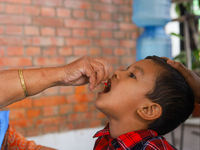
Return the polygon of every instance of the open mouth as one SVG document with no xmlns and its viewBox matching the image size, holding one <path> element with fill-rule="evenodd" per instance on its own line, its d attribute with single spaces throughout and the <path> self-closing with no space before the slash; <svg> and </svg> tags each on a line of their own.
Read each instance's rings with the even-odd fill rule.
<svg viewBox="0 0 200 150">
<path fill-rule="evenodd" d="M 107 83 L 107 85 L 105 85 L 105 87 L 103 91 L 103 93 L 108 93 L 110 91 L 111 87 L 111 80 L 109 79 Z"/>
</svg>

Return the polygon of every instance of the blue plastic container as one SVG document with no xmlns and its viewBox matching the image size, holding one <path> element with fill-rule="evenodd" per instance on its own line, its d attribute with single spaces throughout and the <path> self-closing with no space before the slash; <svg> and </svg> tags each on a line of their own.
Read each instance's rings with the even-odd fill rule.
<svg viewBox="0 0 200 150">
<path fill-rule="evenodd" d="M 171 0 L 134 0 L 133 3 L 133 13 L 132 20 L 136 25 L 140 27 L 153 26 L 165 26 L 171 19 L 170 14 Z"/>
<path fill-rule="evenodd" d="M 164 27 L 156 26 L 154 27 L 148 27 L 144 28 L 144 32 L 141 34 L 137 40 L 136 51 L 136 60 L 138 61 L 145 58 L 146 56 L 150 56 L 155 55 L 161 57 L 167 57 L 171 59 L 172 59 L 171 45 L 171 41 L 170 36 L 168 36 L 165 32 Z"/>
</svg>

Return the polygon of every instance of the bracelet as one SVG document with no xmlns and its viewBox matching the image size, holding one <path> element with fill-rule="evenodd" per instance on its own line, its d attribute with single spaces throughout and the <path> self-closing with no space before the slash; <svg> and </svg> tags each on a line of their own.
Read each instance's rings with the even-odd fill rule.
<svg viewBox="0 0 200 150">
<path fill-rule="evenodd" d="M 21 83 L 22 87 L 22 88 L 24 92 L 25 97 L 29 96 L 28 95 L 27 90 L 25 84 L 25 82 L 23 76 L 22 69 L 20 69 L 18 70 Z"/>
</svg>

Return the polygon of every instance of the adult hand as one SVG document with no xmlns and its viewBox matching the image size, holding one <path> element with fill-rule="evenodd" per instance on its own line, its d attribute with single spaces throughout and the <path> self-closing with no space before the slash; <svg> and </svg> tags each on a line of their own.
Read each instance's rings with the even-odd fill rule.
<svg viewBox="0 0 200 150">
<path fill-rule="evenodd" d="M 198 76 L 192 71 L 186 68 L 182 63 L 171 60 L 172 59 L 167 59 L 167 63 L 180 72 L 183 76 L 193 91 L 195 99 L 195 102 L 200 104 L 200 77 Z"/>
<path fill-rule="evenodd" d="M 88 83 L 90 83 L 89 88 L 91 91 L 102 82 L 106 81 L 108 79 L 109 75 L 109 71 L 108 66 L 106 61 L 99 58 L 93 58 L 88 56 L 84 56 L 79 59 L 65 66 L 64 67 L 64 75 L 62 80 L 63 80 L 65 85 L 84 85 Z"/>
</svg>

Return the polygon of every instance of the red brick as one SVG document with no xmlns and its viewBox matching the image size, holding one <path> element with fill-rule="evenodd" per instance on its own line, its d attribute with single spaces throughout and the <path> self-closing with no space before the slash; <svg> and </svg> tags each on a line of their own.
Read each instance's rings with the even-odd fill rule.
<svg viewBox="0 0 200 150">
<path fill-rule="evenodd" d="M 31 19 L 30 16 L 23 16 L 9 15 L 0 14 L 0 24 L 16 24 L 14 25 L 23 24 L 30 24 L 31 23 Z"/>
<path fill-rule="evenodd" d="M 120 42 L 120 46 L 128 48 L 133 48 L 135 46 L 136 42 L 137 41 L 135 41 L 131 39 L 132 40 L 121 40 Z"/>
<path fill-rule="evenodd" d="M 21 119 L 26 117 L 26 113 L 24 112 L 26 112 L 24 108 L 20 108 L 18 109 L 11 109 L 10 112 L 9 119 L 11 119 L 12 120 L 21 118 Z"/>
<path fill-rule="evenodd" d="M 125 53 L 125 49 L 117 48 L 114 50 L 114 54 L 117 55 L 124 55 Z"/>
<path fill-rule="evenodd" d="M 13 26 L 6 26 L 6 34 L 11 35 L 22 35 L 23 31 L 21 26 L 17 26 L 11 25 Z"/>
<path fill-rule="evenodd" d="M 73 106 L 68 104 L 64 105 L 61 105 L 59 110 L 59 114 L 66 114 L 70 112 L 73 112 Z"/>
<path fill-rule="evenodd" d="M 32 119 L 20 118 L 21 119 L 14 120 L 10 120 L 9 123 L 10 125 L 16 128 L 18 128 L 29 127 L 33 125 L 33 123 Z"/>
<path fill-rule="evenodd" d="M 113 4 L 114 3 L 119 5 L 124 4 L 124 0 L 113 0 Z"/>
<path fill-rule="evenodd" d="M 113 22 L 109 22 L 99 21 L 95 21 L 94 23 L 94 27 L 98 29 L 109 29 L 113 30 L 117 29 L 117 23 Z"/>
<path fill-rule="evenodd" d="M 81 29 L 73 29 L 72 33 L 73 37 L 84 37 L 85 35 L 85 30 Z"/>
<path fill-rule="evenodd" d="M 75 94 L 82 94 L 87 92 L 86 86 L 79 86 L 75 87 Z"/>
<path fill-rule="evenodd" d="M 119 6 L 118 10 L 119 8 L 119 12 L 124 13 L 132 13 L 132 7 L 128 6 L 120 5 Z"/>
<path fill-rule="evenodd" d="M 111 20 L 112 17 L 110 13 L 104 12 L 102 12 L 101 15 L 101 20 Z"/>
<path fill-rule="evenodd" d="M 60 17 L 64 17 L 64 18 L 72 16 L 71 15 L 71 10 L 62 8 L 57 8 L 57 16 Z"/>
<path fill-rule="evenodd" d="M 58 28 L 57 30 L 57 34 L 58 36 L 69 37 L 71 34 L 71 30 L 70 29 L 62 28 Z"/>
<path fill-rule="evenodd" d="M 99 35 L 99 31 L 97 30 L 88 30 L 87 32 L 87 36 L 90 37 L 98 37 Z"/>
<path fill-rule="evenodd" d="M 87 29 L 92 27 L 92 22 L 88 20 L 84 20 L 70 19 L 65 19 L 65 27 L 72 28 L 83 28 Z"/>
<path fill-rule="evenodd" d="M 48 97 L 42 97 L 38 99 L 35 99 L 34 102 L 34 106 L 36 107 L 51 106 L 60 105 L 65 103 L 65 97 L 63 96 L 52 96 Z"/>
<path fill-rule="evenodd" d="M 92 102 L 94 99 L 94 94 L 80 94 L 76 95 L 72 94 L 74 95 L 68 95 L 67 98 L 67 102 L 70 103 L 77 103 L 88 102 Z"/>
<path fill-rule="evenodd" d="M 87 18 L 96 20 L 99 19 L 99 12 L 93 11 L 87 11 Z"/>
<path fill-rule="evenodd" d="M 35 127 L 31 129 L 27 129 L 27 135 L 25 136 L 29 137 L 32 136 L 36 136 L 41 135 L 42 131 L 41 128 L 35 128 Z M 21 132 L 20 131 L 20 133 L 21 133 Z"/>
<path fill-rule="evenodd" d="M 135 30 L 138 28 L 132 23 L 120 23 L 119 26 L 120 30 L 130 31 Z"/>
<path fill-rule="evenodd" d="M 5 54 L 5 47 L 0 47 L 0 57 L 3 57 Z"/>
<path fill-rule="evenodd" d="M 66 38 L 66 42 L 68 46 L 90 46 L 92 42 L 91 39 L 87 39 L 83 38 L 85 39 L 70 38 Z"/>
<path fill-rule="evenodd" d="M 50 27 L 43 27 L 42 29 L 41 27 L 41 32 L 42 36 L 54 36 L 55 34 L 55 29 Z"/>
<path fill-rule="evenodd" d="M 111 38 L 112 36 L 112 31 L 101 31 L 101 37 L 106 38 Z"/>
<path fill-rule="evenodd" d="M 121 13 L 122 14 L 118 13 L 120 14 L 117 13 L 115 14 L 113 14 L 113 20 L 117 22 L 124 22 L 124 15 Z"/>
<path fill-rule="evenodd" d="M 94 6 L 94 10 L 96 10 L 104 12 L 108 12 L 112 13 L 117 12 L 118 9 L 116 8 L 118 7 L 111 4 L 94 4 L 93 8 Z"/>
<path fill-rule="evenodd" d="M 114 56 L 109 56 L 111 57 L 103 57 L 103 59 L 107 61 L 108 64 L 115 64 L 119 63 L 119 58 Z"/>
<path fill-rule="evenodd" d="M 41 50 L 40 47 L 27 47 L 26 50 L 26 55 L 35 56 L 36 55 L 40 55 L 41 54 Z"/>
<path fill-rule="evenodd" d="M 94 113 L 88 112 L 84 112 L 79 115 L 79 120 L 87 120 L 88 121 L 94 118 Z"/>
<path fill-rule="evenodd" d="M 124 22 L 128 23 L 132 23 L 132 18 L 130 14 L 126 15 L 124 17 Z"/>
<path fill-rule="evenodd" d="M 59 87 L 52 87 L 50 88 L 49 88 L 44 91 L 43 90 L 43 94 L 46 96 L 51 95 L 57 95 L 59 91 L 58 88 Z"/>
<path fill-rule="evenodd" d="M 61 86 L 60 89 L 60 94 L 72 94 L 74 91 L 74 87 L 70 86 Z"/>
<path fill-rule="evenodd" d="M 35 118 L 41 116 L 41 110 L 39 109 L 28 109 L 27 112 L 27 117 L 30 118 Z"/>
<path fill-rule="evenodd" d="M 42 126 L 55 125 L 59 125 L 65 123 L 66 119 L 66 117 L 58 116 L 60 117 L 56 117 L 42 118 L 37 120 L 35 124 L 37 126 L 35 127 Z"/>
<path fill-rule="evenodd" d="M 24 6 L 24 13 L 28 15 L 39 15 L 40 11 L 40 8 L 36 6 Z"/>
<path fill-rule="evenodd" d="M 57 7 L 58 6 L 62 6 L 62 0 L 34 0 L 32 3 L 36 5 L 47 6 L 52 6 Z"/>
<path fill-rule="evenodd" d="M 139 35 L 139 32 L 137 31 L 135 31 L 131 33 L 131 38 L 133 39 L 137 39 Z"/>
<path fill-rule="evenodd" d="M 117 38 L 124 38 L 125 36 L 125 32 L 123 31 L 115 31 L 114 33 L 114 37 Z"/>
<path fill-rule="evenodd" d="M 54 17 L 55 15 L 55 9 L 54 8 L 46 7 L 42 7 L 41 10 L 41 15 L 43 16 Z"/>
<path fill-rule="evenodd" d="M 0 34 L 4 34 L 4 26 L 0 26 Z"/>
<path fill-rule="evenodd" d="M 101 53 L 101 49 L 96 47 L 93 47 L 89 49 L 89 55 L 100 55 Z"/>
<path fill-rule="evenodd" d="M 39 17 L 34 17 L 33 20 L 33 24 L 41 26 L 48 26 L 55 27 L 59 27 L 63 26 L 63 20 L 58 18 L 53 18 Z"/>
<path fill-rule="evenodd" d="M 126 70 L 128 68 L 125 66 L 119 66 L 115 67 L 115 70 Z"/>
<path fill-rule="evenodd" d="M 103 48 L 102 51 L 104 55 L 109 55 L 113 54 L 113 50 L 110 48 Z"/>
<path fill-rule="evenodd" d="M 74 55 L 78 56 L 76 55 L 84 56 L 82 55 L 87 55 L 87 48 L 81 47 L 75 47 L 74 50 Z"/>
<path fill-rule="evenodd" d="M 99 127 L 101 124 L 101 120 L 93 120 L 89 122 L 89 126 L 90 128 Z"/>
<path fill-rule="evenodd" d="M 48 133 L 57 132 L 59 131 L 59 127 L 57 126 L 48 126 L 46 127 L 45 125 L 44 130 L 44 134 Z"/>
<path fill-rule="evenodd" d="M 113 47 L 118 46 L 118 41 L 117 40 L 107 39 L 98 39 L 100 40 L 95 40 L 95 45 L 100 46 L 112 46 Z"/>
<path fill-rule="evenodd" d="M 130 65 L 134 63 L 135 61 L 135 57 L 123 57 L 121 60 L 121 64 L 125 64 Z"/>
<path fill-rule="evenodd" d="M 7 4 L 5 8 L 5 12 L 9 14 L 22 14 L 23 13 L 23 9 L 22 5 L 19 5 Z"/>
<path fill-rule="evenodd" d="M 22 47 L 7 47 L 7 55 L 10 56 L 21 56 L 25 53 L 23 53 L 24 48 Z"/>
<path fill-rule="evenodd" d="M 18 1 L 14 0 L 0 0 L 0 2 L 12 3 L 21 4 L 31 4 L 31 0 L 16 0 Z"/>
<path fill-rule="evenodd" d="M 77 9 L 75 8 L 80 9 L 91 9 L 91 7 L 92 7 L 90 2 L 78 1 L 66 0 L 65 3 L 65 7 L 68 8 L 74 8 Z"/>
<path fill-rule="evenodd" d="M 68 117 L 68 122 L 75 122 L 79 120 L 79 115 L 76 113 L 72 114 L 69 114 Z"/>
<path fill-rule="evenodd" d="M 76 129 L 88 128 L 87 127 L 87 122 L 85 121 L 80 121 L 82 122 L 77 122 L 74 127 Z"/>
<path fill-rule="evenodd" d="M 52 57 L 48 58 L 42 57 L 37 57 L 39 58 L 34 58 L 34 63 L 35 65 L 44 66 L 49 66 L 64 65 L 65 63 L 65 59 L 62 57 Z"/>
<path fill-rule="evenodd" d="M 0 4 L 0 11 L 1 13 L 4 12 L 4 4 Z"/>
<path fill-rule="evenodd" d="M 13 36 L 14 37 L 9 36 L 11 37 L 4 36 L 0 36 L 0 45 L 14 45 L 19 46 L 31 44 L 30 38 L 26 37 L 21 37 L 17 36 L 15 37 Z"/>
<path fill-rule="evenodd" d="M 25 26 L 25 34 L 28 35 L 39 35 L 39 28 L 35 26 Z"/>
<path fill-rule="evenodd" d="M 72 55 L 73 51 L 72 52 L 72 47 L 61 47 L 63 48 L 59 48 L 59 55 L 64 56 L 68 56 Z"/>
<path fill-rule="evenodd" d="M 76 18 L 84 18 L 85 14 L 86 13 L 82 10 L 73 10 L 73 17 Z"/>
<path fill-rule="evenodd" d="M 32 107 L 32 99 L 28 98 L 24 99 L 23 101 L 19 101 L 12 104 L 8 106 L 6 107 L 10 109 L 13 108 L 28 108 Z"/>
<path fill-rule="evenodd" d="M 100 2 L 110 4 L 112 3 L 112 0 L 100 0 Z"/>
<path fill-rule="evenodd" d="M 0 59 L 0 66 L 8 66 L 12 67 L 19 66 L 31 66 L 32 65 L 32 61 L 31 58 L 26 57 L 26 58 L 15 57 L 11 57 L 7 58 L 4 57 Z"/>
<path fill-rule="evenodd" d="M 33 42 L 32 40 L 33 45 L 40 46 L 63 46 L 64 44 L 64 39 L 59 37 L 33 37 Z"/>
<path fill-rule="evenodd" d="M 43 107 L 43 116 L 47 117 L 45 116 L 51 116 L 59 114 L 58 113 L 58 106 L 47 106 Z"/>
</svg>

